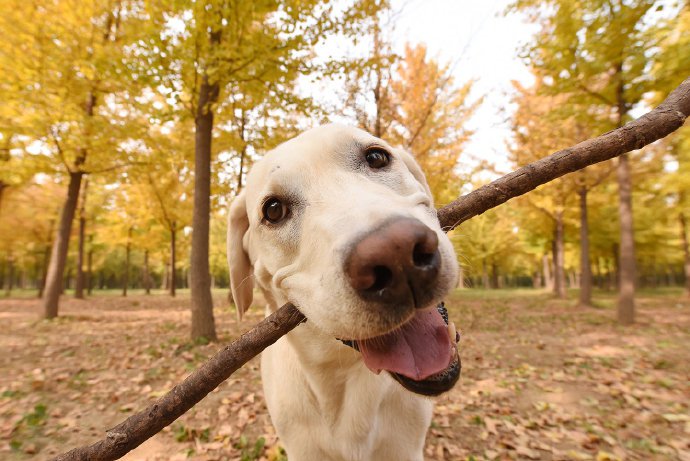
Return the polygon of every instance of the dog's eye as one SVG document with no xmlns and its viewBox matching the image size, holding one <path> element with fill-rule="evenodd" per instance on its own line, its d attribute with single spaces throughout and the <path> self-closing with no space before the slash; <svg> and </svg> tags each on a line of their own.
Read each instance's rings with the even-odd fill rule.
<svg viewBox="0 0 690 461">
<path fill-rule="evenodd" d="M 271 223 L 275 224 L 281 221 L 286 217 L 288 213 L 288 209 L 286 205 L 276 198 L 270 198 L 264 203 L 263 208 L 263 216 L 265 220 Z"/>
<path fill-rule="evenodd" d="M 386 166 L 390 163 L 390 154 L 381 148 L 379 147 L 375 147 L 368 149 L 365 153 L 365 158 L 368 164 L 371 168 L 378 169 L 382 168 Z"/>
</svg>

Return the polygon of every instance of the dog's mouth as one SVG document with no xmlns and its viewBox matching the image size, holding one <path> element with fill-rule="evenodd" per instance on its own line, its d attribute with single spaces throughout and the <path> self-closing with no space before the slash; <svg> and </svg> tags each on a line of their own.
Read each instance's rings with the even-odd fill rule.
<svg viewBox="0 0 690 461">
<path fill-rule="evenodd" d="M 449 322 L 447 312 L 443 303 L 435 307 L 417 311 L 414 317 L 393 331 L 386 334 L 362 340 L 342 341 L 346 344 L 360 351 L 366 366 L 376 374 L 384 370 L 388 372 L 402 385 L 411 392 L 429 396 L 434 396 L 450 390 L 459 379 L 461 368 L 461 364 L 456 344 L 460 339 L 453 323 Z"/>
</svg>

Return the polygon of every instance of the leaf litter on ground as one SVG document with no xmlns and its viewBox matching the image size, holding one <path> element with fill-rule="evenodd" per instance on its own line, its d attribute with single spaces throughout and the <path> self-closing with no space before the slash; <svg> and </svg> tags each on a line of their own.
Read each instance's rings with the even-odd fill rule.
<svg viewBox="0 0 690 461">
<path fill-rule="evenodd" d="M 484 299 L 479 292 L 456 291 L 446 303 L 461 332 L 462 377 L 455 389 L 438 399 L 424 454 L 428 460 L 580 460 L 603 461 L 653 460 L 690 460 L 690 369 L 686 366 L 690 347 L 690 303 L 677 293 L 641 297 L 637 324 L 631 327 L 616 326 L 612 310 L 576 308 L 537 291 L 498 291 Z M 0 300 L 0 315 L 6 330 L 0 338 L 0 458 L 9 460 L 46 459 L 71 448 L 97 440 L 108 429 L 161 396 L 216 351 L 219 345 L 189 342 L 189 299 L 137 295 L 126 298 L 98 296 L 81 301 L 64 298 L 60 318 L 51 322 L 39 320 L 39 300 Z M 192 410 L 123 459 L 131 460 L 246 460 L 283 461 L 287 459 L 268 417 L 261 388 L 258 359 L 253 359 Z M 230 307 L 216 309 L 218 331 L 223 344 L 236 338 L 262 317 L 256 308 L 241 325 Z M 216 306 L 227 305 L 219 296 Z"/>
</svg>

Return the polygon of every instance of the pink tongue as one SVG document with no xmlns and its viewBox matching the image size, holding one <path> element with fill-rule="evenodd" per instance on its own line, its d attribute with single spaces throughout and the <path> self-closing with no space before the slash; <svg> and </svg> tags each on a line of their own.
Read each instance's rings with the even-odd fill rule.
<svg viewBox="0 0 690 461">
<path fill-rule="evenodd" d="M 447 368 L 452 356 L 453 348 L 446 325 L 436 307 L 420 311 L 408 322 L 394 332 L 368 339 L 357 341 L 358 347 L 368 368 L 376 373 L 383 370 L 397 373 L 418 381 L 440 372 Z"/>
</svg>

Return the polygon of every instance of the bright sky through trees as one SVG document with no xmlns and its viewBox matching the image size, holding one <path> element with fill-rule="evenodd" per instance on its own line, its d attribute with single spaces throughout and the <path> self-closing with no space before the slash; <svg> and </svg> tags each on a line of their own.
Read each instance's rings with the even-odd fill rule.
<svg viewBox="0 0 690 461">
<path fill-rule="evenodd" d="M 452 72 L 457 81 L 476 80 L 473 90 L 473 97 L 485 96 L 484 101 L 470 122 L 469 128 L 475 132 L 466 149 L 468 156 L 463 161 L 487 160 L 495 164 L 498 170 L 505 172 L 510 171 L 505 144 L 510 136 L 510 126 L 507 116 L 513 111 L 508 99 L 513 90 L 511 81 L 516 80 L 524 84 L 532 83 L 533 78 L 524 62 L 519 57 L 518 48 L 529 41 L 531 35 L 538 30 L 538 26 L 517 15 L 503 15 L 510 1 L 504 0 L 470 1 L 442 0 L 395 0 L 394 5 L 402 11 L 395 25 L 396 43 L 402 46 L 406 41 L 426 43 L 432 56 L 452 64 Z"/>
</svg>

